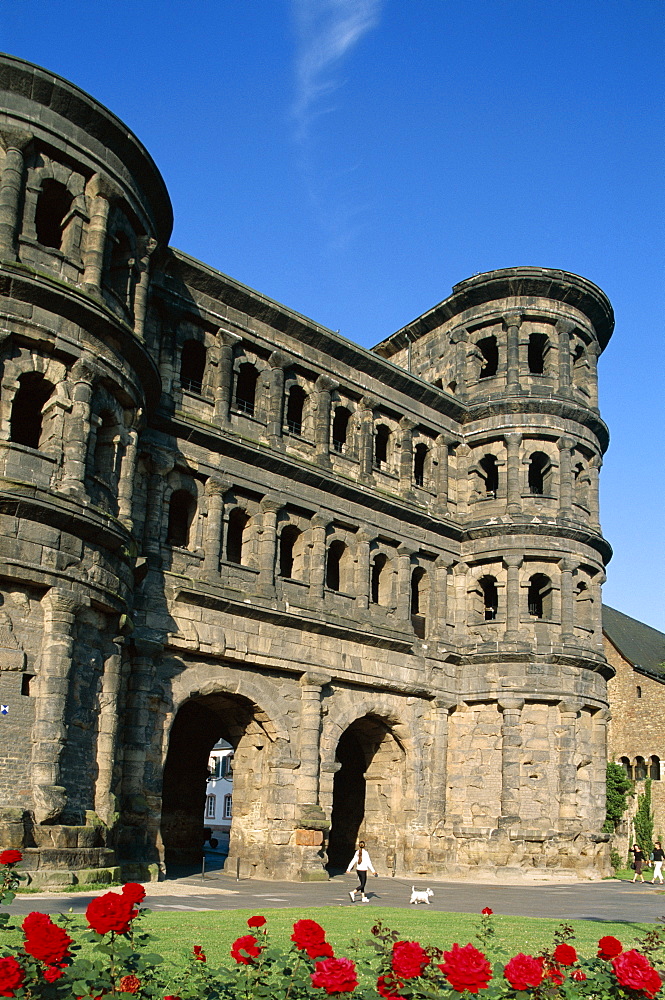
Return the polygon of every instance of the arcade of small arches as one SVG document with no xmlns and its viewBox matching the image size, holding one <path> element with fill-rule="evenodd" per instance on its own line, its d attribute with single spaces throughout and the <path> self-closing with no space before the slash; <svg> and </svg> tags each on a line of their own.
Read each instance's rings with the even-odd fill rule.
<svg viewBox="0 0 665 1000">
<path fill-rule="evenodd" d="M 656 781 L 660 781 L 662 776 L 662 765 L 661 758 L 657 755 L 653 754 L 646 756 L 637 755 L 632 758 L 625 756 L 618 757 L 616 761 L 625 771 L 627 776 L 632 780 L 641 781 L 649 778 Z"/>
</svg>

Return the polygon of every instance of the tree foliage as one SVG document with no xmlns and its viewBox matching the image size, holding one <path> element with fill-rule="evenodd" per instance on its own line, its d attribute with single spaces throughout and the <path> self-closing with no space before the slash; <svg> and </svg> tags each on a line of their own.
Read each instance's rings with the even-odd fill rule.
<svg viewBox="0 0 665 1000">
<path fill-rule="evenodd" d="M 606 780 L 606 821 L 604 827 L 606 832 L 613 833 L 618 825 L 627 807 L 627 794 L 632 790 L 633 784 L 627 775 L 623 767 L 610 761 L 607 765 Z"/>
<path fill-rule="evenodd" d="M 653 812 L 651 808 L 651 785 L 652 779 L 648 778 L 645 781 L 643 794 L 638 795 L 638 806 L 634 821 L 634 825 L 636 840 L 645 856 L 648 858 L 653 850 L 653 840 L 654 818 Z"/>
</svg>

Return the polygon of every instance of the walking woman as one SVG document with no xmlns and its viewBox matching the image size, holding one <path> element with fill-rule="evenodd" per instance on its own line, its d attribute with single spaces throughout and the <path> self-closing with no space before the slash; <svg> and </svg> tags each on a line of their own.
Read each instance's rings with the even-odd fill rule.
<svg viewBox="0 0 665 1000">
<path fill-rule="evenodd" d="M 367 877 L 367 871 L 370 870 L 375 876 L 377 875 L 365 845 L 365 841 L 360 841 L 357 849 L 347 869 L 347 873 L 350 873 L 355 866 L 357 872 L 359 883 L 358 888 L 350 891 L 349 895 L 353 903 L 355 899 L 356 892 L 361 892 L 361 901 L 366 904 L 369 900 L 365 893 Z"/>
<path fill-rule="evenodd" d="M 652 879 L 652 884 L 655 884 L 656 880 L 659 879 L 661 884 L 663 884 L 662 866 L 665 859 L 665 854 L 659 841 L 656 841 L 654 847 L 652 858 L 654 862 L 654 867 Z"/>
<path fill-rule="evenodd" d="M 632 880 L 633 884 L 635 882 L 638 876 L 643 884 L 645 882 L 642 871 L 646 859 L 638 844 L 634 844 L 632 848 L 630 849 L 633 856 L 633 861 L 632 865 L 634 869 L 634 876 Z"/>
</svg>

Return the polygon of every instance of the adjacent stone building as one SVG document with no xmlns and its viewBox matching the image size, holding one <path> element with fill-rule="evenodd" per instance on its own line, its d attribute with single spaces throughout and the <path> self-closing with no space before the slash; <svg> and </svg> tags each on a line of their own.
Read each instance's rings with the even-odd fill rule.
<svg viewBox="0 0 665 1000">
<path fill-rule="evenodd" d="M 602 647 L 601 586 L 609 553 L 598 523 L 598 474 L 609 435 L 598 413 L 596 361 L 613 330 L 612 306 L 592 282 L 560 270 L 520 267 L 480 274 L 456 285 L 449 297 L 369 352 L 168 245 L 173 213 L 163 181 L 147 151 L 117 118 L 73 85 L 19 59 L 0 57 L 0 334 L 3 366 L 0 393 L 0 655 L 2 840 L 26 848 L 31 867 L 94 868 L 118 860 L 137 866 L 200 854 L 208 755 L 220 737 L 235 748 L 230 867 L 248 874 L 311 879 L 345 863 L 360 832 L 380 868 L 432 874 L 508 866 L 604 872 L 607 854 L 604 820 L 608 664 Z"/>
</svg>

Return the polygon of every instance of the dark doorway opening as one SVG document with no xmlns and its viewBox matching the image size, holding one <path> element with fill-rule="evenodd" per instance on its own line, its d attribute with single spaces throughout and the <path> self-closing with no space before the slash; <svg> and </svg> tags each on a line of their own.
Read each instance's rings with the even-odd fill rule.
<svg viewBox="0 0 665 1000">
<path fill-rule="evenodd" d="M 365 776 L 366 759 L 361 743 L 352 726 L 344 732 L 339 740 L 336 757 L 341 766 L 334 777 L 332 818 L 330 838 L 328 848 L 328 870 L 342 870 L 346 868 L 354 853 L 360 827 L 364 817 L 365 799 Z"/>
</svg>

